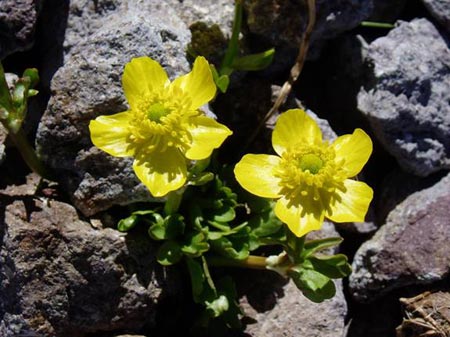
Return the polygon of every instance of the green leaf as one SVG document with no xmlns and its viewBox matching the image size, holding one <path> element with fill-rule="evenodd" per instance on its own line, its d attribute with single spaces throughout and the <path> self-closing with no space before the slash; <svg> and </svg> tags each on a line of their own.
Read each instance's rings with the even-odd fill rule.
<svg viewBox="0 0 450 337">
<path fill-rule="evenodd" d="M 343 239 L 339 237 L 330 237 L 332 238 L 327 238 L 315 240 L 310 240 L 305 242 L 304 248 L 302 254 L 302 258 L 306 258 L 311 255 L 318 251 L 338 245 L 343 241 Z"/>
<path fill-rule="evenodd" d="M 242 260 L 249 256 L 249 249 L 248 236 L 242 235 L 236 235 L 228 237 L 222 237 L 216 240 L 210 241 L 212 249 L 219 254 L 223 256 L 228 257 L 233 259 Z"/>
<path fill-rule="evenodd" d="M 16 109 L 20 109 L 26 102 L 28 91 L 28 89 L 30 85 L 31 80 L 28 78 L 19 78 L 19 80 L 17 81 L 12 93 L 12 99 L 13 103 L 16 108 Z"/>
<path fill-rule="evenodd" d="M 9 126 L 9 130 L 14 133 L 17 133 L 21 127 L 24 120 L 26 116 L 27 111 L 28 99 L 28 94 L 31 81 L 30 77 L 19 78 L 19 79 L 16 83 L 11 95 L 14 114 L 9 116 L 11 117 L 8 124 Z"/>
<path fill-rule="evenodd" d="M 206 309 L 208 310 L 212 313 L 212 317 L 217 317 L 221 316 L 224 312 L 228 311 L 230 305 L 228 300 L 226 296 L 224 295 L 220 295 L 220 296 L 211 302 L 205 301 Z"/>
<path fill-rule="evenodd" d="M 230 80 L 229 75 L 221 75 L 221 76 L 215 79 L 215 83 L 218 88 L 222 93 L 226 93 L 229 86 Z"/>
<path fill-rule="evenodd" d="M 221 232 L 215 231 L 208 231 L 208 239 L 211 240 L 216 240 L 220 238 L 220 237 L 227 236 L 240 232 L 243 228 L 247 228 L 248 224 L 249 223 L 245 222 L 235 227 L 230 227 L 230 225 L 216 222 L 209 221 L 208 223 L 213 227 L 219 229 L 220 231 Z M 249 232 L 249 228 L 244 231 Z"/>
<path fill-rule="evenodd" d="M 132 212 L 132 214 L 138 215 L 142 215 L 157 214 L 154 210 L 140 210 Z"/>
<path fill-rule="evenodd" d="M 6 80 L 3 67 L 2 66 L 1 61 L 0 63 L 0 106 L 7 111 L 8 111 L 8 115 L 11 113 L 13 108 L 11 95 Z"/>
<path fill-rule="evenodd" d="M 248 55 L 236 58 L 234 60 L 231 66 L 233 69 L 243 71 L 256 71 L 261 70 L 267 67 L 272 63 L 275 51 L 273 48 L 266 51 L 260 53 Z"/>
<path fill-rule="evenodd" d="M 162 244 L 159 248 L 157 254 L 157 260 L 160 264 L 164 266 L 168 266 L 176 263 L 179 262 L 183 255 L 180 246 L 177 242 L 170 240 Z"/>
<path fill-rule="evenodd" d="M 222 93 L 226 93 L 227 89 L 229 85 L 229 76 L 226 74 L 219 74 L 214 65 L 210 64 L 210 68 L 212 72 L 213 78 L 214 81 L 216 85 Z"/>
<path fill-rule="evenodd" d="M 215 210 L 214 211 L 213 221 L 222 222 L 228 222 L 233 221 L 236 215 L 233 207 L 227 206 L 229 205 L 225 205 L 219 209 Z"/>
<path fill-rule="evenodd" d="M 313 256 L 309 257 L 308 259 L 311 264 L 313 269 L 330 278 L 335 279 L 346 277 L 350 274 L 352 270 L 350 265 L 346 256 L 342 254 L 338 254 L 330 256 L 319 256 L 321 257 Z"/>
<path fill-rule="evenodd" d="M 205 233 L 201 232 L 196 232 L 198 233 L 191 233 L 187 236 L 185 244 L 181 247 L 182 252 L 186 255 L 192 257 L 196 257 L 201 256 L 204 252 L 208 251 L 210 247 L 207 241 L 207 236 Z"/>
<path fill-rule="evenodd" d="M 220 279 L 217 283 L 218 295 L 225 295 L 228 300 L 229 306 L 227 311 L 223 312 L 222 316 L 225 323 L 229 328 L 238 329 L 242 326 L 239 316 L 243 314 L 241 309 L 237 300 L 237 293 L 234 282 L 232 278 L 228 276 Z"/>
<path fill-rule="evenodd" d="M 33 89 L 29 89 L 28 92 L 28 97 L 32 97 L 35 96 L 40 92 L 37 90 Z"/>
<path fill-rule="evenodd" d="M 198 175 L 202 173 L 208 167 L 210 163 L 210 157 L 208 157 L 208 158 L 200 160 L 196 160 L 192 167 L 189 170 L 190 173 L 194 175 Z M 214 67 L 212 64 L 211 67 Z"/>
<path fill-rule="evenodd" d="M 226 223 L 224 223 L 216 221 L 207 221 L 208 224 L 212 227 L 216 229 L 219 229 L 222 233 L 226 233 L 230 231 L 231 229 L 230 224 Z"/>
<path fill-rule="evenodd" d="M 126 232 L 133 228 L 138 223 L 138 219 L 139 220 L 137 215 L 132 214 L 132 215 L 124 219 L 122 219 L 118 222 L 117 227 L 117 229 L 121 232 Z"/>
<path fill-rule="evenodd" d="M 307 298 L 314 302 L 319 303 L 327 299 L 331 298 L 335 295 L 336 289 L 334 284 L 332 280 L 326 276 L 314 270 L 304 269 L 300 266 L 299 266 L 290 270 L 289 275 L 293 280 L 296 285 L 302 292 Z"/>
<path fill-rule="evenodd" d="M 9 113 L 5 108 L 0 105 L 0 120 L 5 120 L 9 117 Z"/>
<path fill-rule="evenodd" d="M 201 186 L 206 184 L 214 179 L 214 174 L 210 172 L 206 172 L 199 174 L 199 175 L 189 179 L 189 185 L 197 186 Z"/>
<path fill-rule="evenodd" d="M 201 264 L 195 260 L 191 258 L 186 258 L 186 261 L 189 272 L 190 273 L 192 290 L 193 296 L 195 302 L 198 303 L 202 301 L 201 296 L 204 287 L 203 285 L 205 280 L 205 276 Z"/>
<path fill-rule="evenodd" d="M 214 301 L 217 297 L 217 292 L 213 282 L 209 273 L 208 266 L 206 262 L 203 257 L 201 262 L 197 259 L 186 257 L 186 260 L 191 279 L 192 290 L 193 294 L 193 298 L 196 303 L 200 303 L 204 305 L 206 301 L 210 302 Z"/>
<path fill-rule="evenodd" d="M 249 225 L 252 229 L 253 234 L 258 237 L 263 237 L 268 236 L 275 233 L 283 227 L 282 223 L 276 216 L 272 208 L 271 210 L 258 214 L 254 215 L 249 221 Z"/>
<path fill-rule="evenodd" d="M 23 78 L 28 77 L 30 81 L 29 87 L 31 88 L 35 87 L 38 83 L 39 81 L 39 77 L 38 70 L 35 68 L 29 68 L 25 70 L 22 76 Z"/>
<path fill-rule="evenodd" d="M 150 226 L 148 230 L 149 236 L 156 240 L 160 240 L 173 239 L 182 234 L 183 234 L 185 227 L 184 219 L 181 215 L 177 214 L 173 214 L 166 217 L 163 222 L 159 221 Z"/>
</svg>

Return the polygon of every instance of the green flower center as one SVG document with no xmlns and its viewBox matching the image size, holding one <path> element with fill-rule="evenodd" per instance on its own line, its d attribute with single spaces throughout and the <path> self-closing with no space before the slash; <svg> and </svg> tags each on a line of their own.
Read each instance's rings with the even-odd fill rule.
<svg viewBox="0 0 450 337">
<path fill-rule="evenodd" d="M 321 169 L 324 165 L 324 162 L 318 155 L 310 153 L 311 154 L 306 154 L 300 157 L 298 161 L 298 165 L 301 170 L 306 172 L 307 171 L 308 171 L 312 174 L 317 174 Z"/>
<path fill-rule="evenodd" d="M 184 153 L 189 147 L 192 141 L 189 132 L 189 118 L 200 114 L 199 111 L 191 109 L 190 98 L 181 92 L 175 91 L 161 91 L 155 90 L 144 95 L 135 101 L 132 111 L 134 117 L 130 124 L 131 135 L 129 139 L 130 145 L 134 150 L 136 159 L 143 157 L 155 151 L 163 152 L 169 147 L 175 147 Z"/>
<path fill-rule="evenodd" d="M 282 192 L 288 199 L 311 203 L 312 202 L 325 202 L 334 192 L 336 188 L 341 189 L 345 178 L 339 164 L 336 160 L 336 156 L 334 150 L 326 143 L 313 145 L 309 144 L 301 144 L 291 148 L 282 155 L 278 172 L 275 174 L 281 179 L 280 184 L 282 188 Z"/>
<path fill-rule="evenodd" d="M 155 103 L 150 106 L 147 111 L 147 118 L 152 121 L 158 123 L 159 123 L 161 118 L 168 115 L 168 114 L 172 111 L 163 105 L 164 104 L 159 103 Z"/>
</svg>

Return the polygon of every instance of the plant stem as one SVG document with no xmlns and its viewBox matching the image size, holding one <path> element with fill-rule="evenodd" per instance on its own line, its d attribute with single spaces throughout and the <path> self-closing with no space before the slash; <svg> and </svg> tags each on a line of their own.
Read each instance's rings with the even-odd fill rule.
<svg viewBox="0 0 450 337">
<path fill-rule="evenodd" d="M 220 75 L 228 75 L 232 72 L 231 66 L 238 52 L 238 48 L 239 36 L 241 28 L 242 20 L 243 7 L 241 1 L 242 0 L 235 0 L 235 8 L 231 39 L 229 41 L 225 55 L 221 65 L 220 71 Z"/>
<path fill-rule="evenodd" d="M 170 215 L 175 213 L 177 212 L 181 202 L 183 194 L 178 191 L 171 191 L 167 196 L 167 200 L 164 206 L 164 212 L 166 215 Z"/>
<path fill-rule="evenodd" d="M 268 265 L 265 257 L 260 256 L 250 255 L 246 259 L 242 260 L 236 260 L 223 257 L 215 256 L 207 258 L 208 264 L 214 266 L 239 267 L 244 268 L 255 269 L 266 270 Z"/>
<path fill-rule="evenodd" d="M 395 27 L 395 25 L 390 23 L 385 23 L 368 21 L 364 21 L 362 22 L 361 23 L 362 28 L 363 27 L 380 28 L 391 29 Z"/>
<path fill-rule="evenodd" d="M 36 154 L 36 153 L 29 143 L 27 139 L 23 130 L 19 129 L 17 133 L 9 132 L 8 136 L 10 137 L 18 149 L 22 157 L 30 169 L 44 178 L 48 177 L 45 169 L 42 163 Z"/>
</svg>

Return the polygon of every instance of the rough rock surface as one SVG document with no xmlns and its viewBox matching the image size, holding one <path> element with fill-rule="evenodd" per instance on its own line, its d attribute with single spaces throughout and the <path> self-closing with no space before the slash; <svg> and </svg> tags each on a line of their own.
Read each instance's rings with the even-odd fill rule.
<svg viewBox="0 0 450 337">
<path fill-rule="evenodd" d="M 450 239 L 450 177 L 450 173 L 432 187 L 415 193 L 409 196 L 390 213 L 386 222 L 370 240 L 364 243 L 356 253 L 353 263 L 353 271 L 349 280 L 350 291 L 354 298 L 360 301 L 370 301 L 394 289 L 409 285 L 427 284 L 444 279 L 450 273 L 450 247 L 448 243 Z"/>
<path fill-rule="evenodd" d="M 358 95 L 358 107 L 368 118 L 375 134 L 383 145 L 397 160 L 403 169 L 420 176 L 426 176 L 441 169 L 450 168 L 450 51 L 444 39 L 433 25 L 425 19 L 417 19 L 410 22 L 402 22 L 385 37 L 377 39 L 370 45 L 367 56 L 368 62 L 374 64 L 367 75 L 368 80 Z"/>
<path fill-rule="evenodd" d="M 0 4 L 0 25 L 1 29 L 0 42 L 0 60 L 17 51 L 23 51 L 31 47 L 34 41 L 34 34 L 37 20 L 41 7 L 41 0 L 2 0 Z"/>
<path fill-rule="evenodd" d="M 189 26 L 194 23 L 200 21 L 210 25 L 217 24 L 225 35 L 231 35 L 234 13 L 234 3 L 228 0 L 185 0 L 181 1 L 177 0 L 166 0 L 166 3 L 170 5 L 181 19 Z"/>
<path fill-rule="evenodd" d="M 422 0 L 423 3 L 433 17 L 450 33 L 450 2 L 447 0 Z"/>
<path fill-rule="evenodd" d="M 40 201 L 29 197 L 11 202 L 2 197 L 2 219 L 0 223 L 0 306 L 0 335 L 5 337 L 22 336 L 47 337 L 60 336 L 74 337 L 94 333 L 117 330 L 136 332 L 145 325 L 150 326 L 154 324 L 157 302 L 174 287 L 169 285 L 167 277 L 155 261 L 155 249 L 145 235 L 125 236 L 113 229 L 95 229 L 87 222 L 80 220 L 74 208 L 70 205 L 55 201 Z"/>
<path fill-rule="evenodd" d="M 251 271 L 245 273 L 247 278 L 238 284 L 245 295 L 241 298 L 241 304 L 246 315 L 252 321 L 246 326 L 245 333 L 255 337 L 309 336 L 314 337 L 331 337 L 342 336 L 344 331 L 344 322 L 347 312 L 347 305 L 343 293 L 342 285 L 340 281 L 335 282 L 337 290 L 335 297 L 318 304 L 312 302 L 303 296 L 292 281 L 288 282 L 277 274 L 265 272 L 257 273 Z M 321 230 L 312 232 L 308 235 L 310 239 L 339 236 L 331 223 L 325 222 Z M 333 248 L 328 253 L 336 253 Z"/>
<path fill-rule="evenodd" d="M 308 336 L 313 337 L 334 337 L 343 335 L 345 325 L 344 322 L 347 311 L 347 305 L 343 294 L 341 282 L 336 282 L 337 293 L 333 298 L 318 304 L 312 302 L 303 296 L 292 281 L 288 282 L 278 277 L 277 280 L 268 280 L 267 275 L 265 278 L 261 275 L 257 282 L 250 284 L 253 288 L 253 292 L 246 295 L 245 301 L 249 301 L 249 297 L 254 299 L 250 300 L 257 309 L 246 303 L 241 303 L 246 314 L 256 321 L 256 323 L 247 325 L 245 332 L 251 336 L 258 337 Z M 270 307 L 272 304 L 272 309 L 268 311 L 263 311 L 257 307 L 261 302 Z M 277 281 L 279 288 L 274 292 L 270 294 L 268 292 L 271 288 L 277 285 Z M 277 275 L 270 275 L 274 277 Z"/>
<path fill-rule="evenodd" d="M 2 164 L 4 160 L 6 155 L 5 151 L 6 147 L 5 145 L 6 139 L 8 134 L 6 129 L 4 128 L 3 124 L 0 124 L 0 165 Z"/>
<path fill-rule="evenodd" d="M 98 15 L 93 19 L 86 13 L 81 13 L 81 18 L 86 15 L 83 29 L 72 23 L 73 34 L 80 34 L 81 40 L 75 43 L 72 37 L 67 39 L 72 45 L 66 59 L 64 66 L 59 69 L 52 81 L 52 96 L 37 133 L 37 143 L 47 165 L 53 169 L 59 177 L 64 177 L 63 182 L 71 195 L 74 203 L 85 215 L 90 215 L 110 207 L 114 204 L 126 204 L 149 199 L 149 194 L 146 188 L 138 182 L 132 170 L 130 160 L 111 157 L 92 146 L 89 136 L 88 122 L 99 115 L 116 113 L 127 109 L 121 86 L 121 77 L 124 65 L 134 57 L 148 55 L 159 61 L 171 76 L 189 71 L 188 63 L 185 58 L 184 49 L 189 41 L 189 31 L 183 22 L 171 13 L 162 15 L 150 5 L 134 2 L 117 8 L 116 12 L 108 14 L 102 17 Z M 88 29 L 94 27 L 101 27 L 92 31 Z M 72 3 L 81 5 L 82 1 Z"/>
<path fill-rule="evenodd" d="M 305 9 L 304 2 L 283 0 L 252 0 L 243 2 L 247 15 L 247 25 L 250 32 L 258 36 L 272 46 L 286 46 L 290 48 L 298 48 L 299 43 L 306 26 L 307 20 L 307 12 Z M 335 1 L 319 0 L 316 2 L 317 14 L 316 24 L 311 38 L 312 44 L 308 54 L 308 58 L 314 58 L 318 56 L 323 42 L 357 26 L 360 22 L 369 17 L 372 11 L 373 4 L 372 1 L 360 0 L 341 0 Z"/>
</svg>

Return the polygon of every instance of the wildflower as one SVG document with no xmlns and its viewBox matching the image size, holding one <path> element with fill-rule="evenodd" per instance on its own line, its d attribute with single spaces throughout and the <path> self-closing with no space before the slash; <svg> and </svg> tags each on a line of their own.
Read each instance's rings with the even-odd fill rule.
<svg viewBox="0 0 450 337">
<path fill-rule="evenodd" d="M 90 122 L 89 128 L 93 144 L 114 157 L 134 157 L 133 169 L 137 176 L 147 187 L 153 196 L 160 197 L 183 186 L 187 176 L 187 160 L 201 160 L 209 157 L 214 149 L 219 147 L 232 132 L 225 126 L 206 116 L 199 108 L 214 97 L 216 89 L 208 62 L 202 56 L 196 59 L 191 72 L 170 82 L 164 69 L 155 61 L 148 57 L 139 57 L 131 60 L 125 67 L 122 82 L 125 95 L 130 107 L 127 111 L 108 116 L 100 116 Z"/>
<path fill-rule="evenodd" d="M 314 120 L 301 110 L 293 109 L 285 112 L 279 118 L 272 135 L 273 148 L 278 155 L 246 154 L 236 166 L 234 171 L 237 180 L 246 190 L 258 196 L 277 199 L 275 213 L 279 219 L 287 224 L 290 229 L 296 236 L 301 237 L 310 231 L 320 229 L 325 217 L 336 222 L 359 222 L 363 221 L 373 194 L 372 188 L 362 182 L 348 179 L 358 174 L 367 161 L 372 151 L 372 143 L 370 138 L 362 129 L 356 129 L 352 134 L 339 137 L 331 144 L 322 140 L 322 133 Z"/>
</svg>

